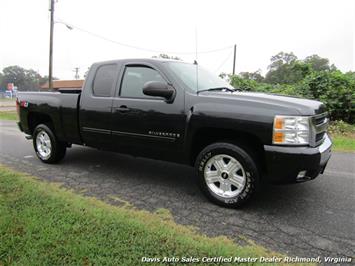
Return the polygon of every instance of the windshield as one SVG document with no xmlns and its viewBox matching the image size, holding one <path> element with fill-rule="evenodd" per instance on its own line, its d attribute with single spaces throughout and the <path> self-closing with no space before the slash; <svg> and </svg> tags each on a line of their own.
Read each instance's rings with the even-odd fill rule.
<svg viewBox="0 0 355 266">
<path fill-rule="evenodd" d="M 193 64 L 186 63 L 180 62 L 167 62 L 169 67 L 174 73 L 187 87 L 194 91 L 198 91 L 216 88 L 224 88 L 235 89 L 231 85 L 224 80 L 206 70 L 200 66 Z"/>
</svg>

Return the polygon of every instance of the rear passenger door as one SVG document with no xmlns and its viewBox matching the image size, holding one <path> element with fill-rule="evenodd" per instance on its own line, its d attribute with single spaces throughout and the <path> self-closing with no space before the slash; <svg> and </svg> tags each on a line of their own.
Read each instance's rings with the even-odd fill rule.
<svg viewBox="0 0 355 266">
<path fill-rule="evenodd" d="M 112 111 L 113 96 L 117 80 L 119 69 L 119 63 L 94 65 L 90 70 L 88 77 L 89 77 L 85 82 L 85 87 L 83 93 L 81 96 L 79 117 L 81 133 L 84 143 L 89 146 L 106 149 L 111 149 L 111 133 Z"/>
</svg>

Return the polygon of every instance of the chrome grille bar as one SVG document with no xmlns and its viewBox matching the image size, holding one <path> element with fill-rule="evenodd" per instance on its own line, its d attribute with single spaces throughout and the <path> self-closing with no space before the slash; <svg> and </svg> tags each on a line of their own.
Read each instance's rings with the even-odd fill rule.
<svg viewBox="0 0 355 266">
<path fill-rule="evenodd" d="M 323 141 L 326 135 L 326 133 L 329 123 L 328 113 L 321 113 L 323 114 L 316 115 L 311 117 L 311 134 L 310 145 L 313 147 L 320 145 Z"/>
</svg>

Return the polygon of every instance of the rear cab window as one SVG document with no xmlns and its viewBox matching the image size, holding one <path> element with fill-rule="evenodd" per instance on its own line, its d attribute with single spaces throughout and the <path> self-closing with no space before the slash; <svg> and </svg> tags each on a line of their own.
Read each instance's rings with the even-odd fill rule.
<svg viewBox="0 0 355 266">
<path fill-rule="evenodd" d="M 94 80 L 92 89 L 93 93 L 94 96 L 101 97 L 109 97 L 112 95 L 112 91 L 114 87 L 114 82 L 116 78 L 117 74 L 117 65 L 115 64 L 110 64 L 106 65 L 103 65 L 98 68 L 96 72 Z"/>
</svg>

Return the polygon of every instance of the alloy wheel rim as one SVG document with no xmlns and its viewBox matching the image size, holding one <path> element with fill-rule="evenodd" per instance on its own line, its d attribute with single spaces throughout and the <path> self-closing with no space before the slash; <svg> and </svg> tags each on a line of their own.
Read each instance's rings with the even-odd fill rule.
<svg viewBox="0 0 355 266">
<path fill-rule="evenodd" d="M 243 190 L 245 186 L 246 182 L 246 173 L 243 167 L 239 161 L 233 157 L 229 155 L 223 154 L 219 154 L 210 158 L 207 162 L 204 169 L 204 175 L 205 181 L 210 190 L 215 194 L 221 197 L 226 198 L 231 198 L 236 196 L 240 194 Z"/>
<path fill-rule="evenodd" d="M 51 154 L 52 148 L 51 141 L 49 135 L 43 130 L 39 132 L 36 137 L 36 143 L 37 151 L 40 157 L 45 160 L 49 158 Z"/>
</svg>

